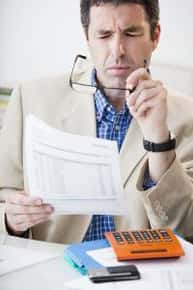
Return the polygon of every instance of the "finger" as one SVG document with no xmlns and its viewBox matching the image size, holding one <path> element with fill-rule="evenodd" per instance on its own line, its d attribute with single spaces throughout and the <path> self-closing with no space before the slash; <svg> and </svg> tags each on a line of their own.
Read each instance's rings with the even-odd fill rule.
<svg viewBox="0 0 193 290">
<path fill-rule="evenodd" d="M 40 197 L 36 197 L 30 196 L 23 192 L 19 192 L 21 193 L 17 193 L 13 195 L 10 195 L 6 200 L 7 203 L 9 203 L 21 205 L 41 205 L 43 202 L 41 198 Z"/>
<path fill-rule="evenodd" d="M 159 96 L 162 91 L 162 87 L 157 87 L 155 88 L 143 90 L 137 99 L 134 105 L 133 104 L 134 110 L 136 110 L 137 111 L 140 106 L 141 106 L 143 102 L 146 102 L 151 99 L 155 97 L 155 98 Z"/>
<path fill-rule="evenodd" d="M 41 219 L 47 219 L 52 215 L 47 213 L 48 214 L 40 214 L 24 215 L 18 215 L 12 216 L 12 221 L 14 221 L 14 224 L 17 225 L 23 224 L 27 225 L 31 225 L 36 224 L 37 221 Z"/>
<path fill-rule="evenodd" d="M 162 83 L 159 81 L 148 80 L 144 81 L 140 82 L 140 83 L 134 92 L 127 97 L 128 102 L 128 106 L 134 106 L 136 102 L 139 97 L 139 96 L 144 90 L 162 86 Z"/>
<path fill-rule="evenodd" d="M 48 213 L 52 213 L 54 209 L 53 208 L 51 205 L 47 204 L 46 204 L 39 206 L 20 205 L 14 204 L 6 204 L 5 209 L 6 214 L 16 215 L 21 214 L 35 214 Z"/>
<path fill-rule="evenodd" d="M 32 223 L 23 223 L 25 222 L 15 225 L 15 226 L 14 230 L 20 232 L 24 232 L 31 228 L 32 227 L 43 222 L 47 221 L 50 217 L 49 215 L 48 217 L 46 217 L 38 219 Z"/>
<path fill-rule="evenodd" d="M 135 118 L 139 118 L 145 116 L 148 112 L 151 109 L 159 104 L 160 100 L 157 100 L 157 98 L 153 98 L 149 100 L 142 103 L 136 111 L 132 106 L 132 113 Z"/>
<path fill-rule="evenodd" d="M 126 83 L 126 87 L 128 90 L 132 90 L 136 87 L 138 86 L 139 82 L 139 81 L 146 80 L 150 80 L 150 76 L 145 68 L 141 68 L 136 70 L 132 73 L 131 73 L 127 79 Z M 128 92 L 127 94 L 129 95 Z"/>
</svg>

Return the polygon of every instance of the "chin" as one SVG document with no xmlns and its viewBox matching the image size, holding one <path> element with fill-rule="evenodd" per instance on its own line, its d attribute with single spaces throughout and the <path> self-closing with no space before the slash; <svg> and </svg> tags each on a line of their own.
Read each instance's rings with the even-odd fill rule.
<svg viewBox="0 0 193 290">
<path fill-rule="evenodd" d="M 115 88 L 125 88 L 126 84 L 126 79 L 123 79 L 111 78 L 111 81 L 105 83 L 107 84 L 106 87 Z"/>
<path fill-rule="evenodd" d="M 105 95 L 107 96 L 111 96 L 111 98 L 119 100 L 125 98 L 125 91 L 109 89 L 105 89 Z M 113 87 L 115 87 L 114 85 Z"/>
</svg>

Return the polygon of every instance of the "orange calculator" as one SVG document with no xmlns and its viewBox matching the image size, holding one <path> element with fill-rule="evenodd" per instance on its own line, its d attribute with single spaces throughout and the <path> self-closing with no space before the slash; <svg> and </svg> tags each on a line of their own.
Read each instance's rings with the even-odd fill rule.
<svg viewBox="0 0 193 290">
<path fill-rule="evenodd" d="M 158 229 L 136 230 L 122 231 L 110 232 L 106 232 L 105 235 L 108 241 L 112 247 L 116 255 L 117 260 L 121 261 L 125 260 L 146 259 L 166 258 L 179 257 L 185 255 L 184 251 L 180 244 L 180 243 L 173 232 L 170 228 L 166 228 L 162 229 Z"/>
</svg>

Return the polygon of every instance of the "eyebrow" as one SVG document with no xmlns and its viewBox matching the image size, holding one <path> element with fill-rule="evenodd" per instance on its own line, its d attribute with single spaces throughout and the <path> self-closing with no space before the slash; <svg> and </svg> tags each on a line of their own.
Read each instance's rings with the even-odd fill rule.
<svg viewBox="0 0 193 290">
<path fill-rule="evenodd" d="M 112 31 L 108 29 L 107 30 L 103 29 L 99 29 L 99 30 L 95 32 L 98 34 L 107 34 L 112 33 Z"/>
<path fill-rule="evenodd" d="M 133 25 L 133 26 L 128 27 L 125 29 L 123 29 L 123 31 L 124 33 L 129 32 L 143 32 L 144 31 L 144 27 L 142 26 L 137 26 Z"/>
<path fill-rule="evenodd" d="M 133 25 L 131 26 L 126 28 L 122 30 L 123 33 L 132 32 L 143 32 L 144 30 L 145 29 L 141 26 L 137 26 Z M 96 31 L 97 34 L 101 34 L 102 35 L 107 34 L 111 34 L 113 31 L 109 29 L 98 29 L 100 30 Z"/>
</svg>

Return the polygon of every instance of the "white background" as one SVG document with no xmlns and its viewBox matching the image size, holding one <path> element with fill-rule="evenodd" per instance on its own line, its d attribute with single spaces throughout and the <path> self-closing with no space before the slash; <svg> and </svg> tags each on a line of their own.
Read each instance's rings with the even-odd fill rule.
<svg viewBox="0 0 193 290">
<path fill-rule="evenodd" d="M 85 53 L 86 47 L 82 30 L 80 23 L 79 10 L 79 0 L 0 0 L 0 84 L 17 80 L 21 80 L 35 78 L 63 73 L 71 68 L 71 64 L 74 57 L 77 53 Z M 161 12 L 162 35 L 160 45 L 154 56 L 154 60 L 162 63 L 175 64 L 184 66 L 193 67 L 193 0 L 160 0 Z"/>
</svg>

